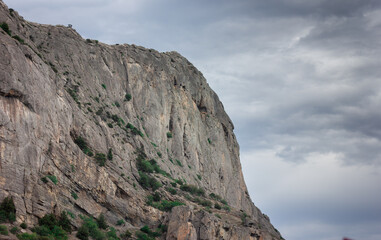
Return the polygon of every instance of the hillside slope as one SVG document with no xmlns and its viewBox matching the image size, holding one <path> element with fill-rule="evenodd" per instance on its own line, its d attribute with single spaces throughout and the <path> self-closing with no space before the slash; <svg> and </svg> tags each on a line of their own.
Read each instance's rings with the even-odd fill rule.
<svg viewBox="0 0 381 240">
<path fill-rule="evenodd" d="M 16 208 L 17 223 L 26 222 L 31 226 L 48 213 L 70 212 L 73 216 L 71 222 L 76 228 L 82 224 L 79 215 L 96 217 L 103 213 L 108 223 L 115 226 L 120 233 L 128 229 L 132 232 L 146 225 L 153 228 L 161 224 L 168 226 L 167 232 L 158 238 L 165 239 L 281 239 L 280 235 L 250 199 L 243 177 L 239 157 L 239 147 L 233 132 L 233 125 L 217 96 L 210 88 L 202 74 L 187 60 L 175 52 L 160 53 L 154 50 L 132 45 L 107 45 L 94 40 L 85 40 L 71 27 L 44 25 L 28 22 L 0 1 L 0 22 L 9 25 L 10 33 L 0 29 L 0 200 L 12 195 Z M 186 203 L 169 211 L 163 210 L 162 200 Z M 151 200 L 155 191 L 161 200 Z M 122 218 L 126 223 L 116 226 Z"/>
</svg>

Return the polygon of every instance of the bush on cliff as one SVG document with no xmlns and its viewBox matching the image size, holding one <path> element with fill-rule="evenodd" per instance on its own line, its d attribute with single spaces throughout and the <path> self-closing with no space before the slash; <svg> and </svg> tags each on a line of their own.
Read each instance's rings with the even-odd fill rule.
<svg viewBox="0 0 381 240">
<path fill-rule="evenodd" d="M 16 219 L 16 209 L 12 197 L 6 197 L 2 202 L 0 205 L 0 222 L 9 222 L 13 223 Z"/>
</svg>

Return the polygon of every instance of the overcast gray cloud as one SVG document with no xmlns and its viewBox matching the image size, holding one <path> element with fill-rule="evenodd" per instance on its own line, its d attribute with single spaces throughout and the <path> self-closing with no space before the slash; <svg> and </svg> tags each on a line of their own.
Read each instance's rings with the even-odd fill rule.
<svg viewBox="0 0 381 240">
<path fill-rule="evenodd" d="M 161 51 L 179 51 L 201 70 L 211 86 L 218 94 L 235 125 L 235 131 L 239 142 L 246 181 L 253 200 L 267 214 L 286 239 L 302 240 L 307 239 L 326 240 L 339 239 L 345 236 L 365 240 L 381 239 L 381 114 L 381 0 L 246 0 L 228 1 L 122 0 L 4 0 L 9 6 L 19 11 L 26 19 L 42 23 L 72 25 L 85 38 L 97 39 L 107 43 L 132 43 Z"/>
</svg>

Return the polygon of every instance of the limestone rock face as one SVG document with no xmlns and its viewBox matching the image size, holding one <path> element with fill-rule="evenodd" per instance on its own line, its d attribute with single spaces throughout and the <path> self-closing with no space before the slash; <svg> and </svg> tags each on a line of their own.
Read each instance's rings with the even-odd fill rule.
<svg viewBox="0 0 381 240">
<path fill-rule="evenodd" d="M 135 45 L 107 45 L 94 40 L 85 40 L 71 27 L 43 25 L 26 21 L 15 11 L 11 10 L 0 0 L 0 24 L 5 23 L 9 26 L 10 34 L 0 28 L 0 201 L 7 196 L 13 196 L 17 210 L 17 222 L 25 221 L 31 225 L 44 215 L 51 212 L 69 211 L 75 215 L 97 216 L 102 212 L 110 224 L 115 225 L 118 220 L 124 219 L 126 224 L 116 228 L 121 231 L 125 229 L 137 229 L 145 225 L 154 227 L 160 224 L 168 225 L 168 231 L 161 239 L 281 239 L 280 235 L 250 199 L 243 177 L 239 157 L 239 148 L 233 131 L 234 127 L 217 96 L 210 88 L 202 74 L 188 61 L 176 52 L 161 53 Z M 159 167 L 162 172 L 147 173 L 163 185 L 157 191 L 163 199 L 185 203 L 168 212 L 162 211 L 147 204 L 147 196 L 153 193 L 152 189 L 141 184 L 141 174 L 138 169 L 139 155 Z M 176 179 L 203 190 L 205 194 L 200 197 L 193 196 L 173 183 Z M 75 227 L 82 223 L 78 217 L 71 220 Z M 78 138 L 84 140 L 86 146 L 81 149 Z M 168 188 L 174 188 L 178 194 L 171 194 Z M 213 208 L 217 203 L 222 209 Z"/>
</svg>

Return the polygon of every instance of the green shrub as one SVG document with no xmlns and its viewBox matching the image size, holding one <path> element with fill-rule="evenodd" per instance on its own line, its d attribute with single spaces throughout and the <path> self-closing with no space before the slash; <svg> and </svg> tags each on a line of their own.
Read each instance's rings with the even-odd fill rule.
<svg viewBox="0 0 381 240">
<path fill-rule="evenodd" d="M 137 165 L 138 170 L 144 172 L 149 173 L 153 173 L 154 171 L 154 167 L 149 161 L 145 160 L 138 160 Z"/>
<path fill-rule="evenodd" d="M 44 177 L 41 179 L 44 183 L 47 183 L 48 182 L 47 178 L 51 180 L 55 185 L 58 183 L 57 177 L 54 175 L 48 175 Z"/>
<path fill-rule="evenodd" d="M 161 200 L 161 195 L 157 192 L 155 192 L 152 196 L 153 201 L 157 202 Z"/>
<path fill-rule="evenodd" d="M 119 236 L 121 237 L 119 238 L 125 239 L 129 239 L 132 235 L 132 233 L 128 230 L 127 230 Z"/>
<path fill-rule="evenodd" d="M 221 203 L 225 205 L 228 205 L 227 201 L 224 199 L 223 199 L 219 201 L 221 202 Z"/>
<path fill-rule="evenodd" d="M 190 185 L 184 184 L 179 188 L 182 190 L 190 193 L 194 195 L 200 196 L 204 196 L 205 194 L 205 193 L 204 189 L 198 188 L 198 187 L 194 185 Z"/>
<path fill-rule="evenodd" d="M 131 132 L 135 135 L 141 135 L 139 136 L 144 137 L 144 134 L 138 129 L 130 123 L 127 123 L 126 128 L 131 130 Z"/>
<path fill-rule="evenodd" d="M 9 222 L 13 223 L 16 219 L 16 209 L 12 197 L 7 197 L 1 202 L 0 207 L 0 223 L 3 222 Z"/>
<path fill-rule="evenodd" d="M 181 187 L 183 185 L 183 181 L 180 179 L 176 179 L 175 182 L 176 183 L 180 185 Z"/>
<path fill-rule="evenodd" d="M 103 110 L 103 108 L 99 108 L 96 113 L 96 115 L 100 116 L 102 114 Z"/>
<path fill-rule="evenodd" d="M 124 102 L 125 101 L 130 101 L 132 97 L 131 94 L 126 93 L 125 98 Z"/>
<path fill-rule="evenodd" d="M 67 212 L 63 211 L 58 219 L 54 214 L 47 214 L 39 220 L 39 226 L 33 227 L 32 231 L 38 234 L 38 235 L 48 237 L 49 239 L 53 238 L 57 240 L 64 240 L 68 239 L 67 232 L 71 232 L 71 225 L 70 221 L 67 216 Z"/>
<path fill-rule="evenodd" d="M 32 231 L 36 233 L 41 236 L 49 236 L 51 233 L 51 231 L 48 226 L 42 225 L 44 226 L 37 226 L 32 228 Z"/>
<path fill-rule="evenodd" d="M 105 84 L 102 84 L 102 86 L 104 89 L 108 89 L 107 88 Z"/>
<path fill-rule="evenodd" d="M 145 233 L 149 236 L 154 238 L 159 236 L 162 234 L 159 232 L 153 231 L 146 225 L 144 226 L 139 230 Z"/>
<path fill-rule="evenodd" d="M 157 150 L 157 155 L 161 158 L 162 157 L 162 153 L 158 151 Z"/>
<path fill-rule="evenodd" d="M 119 108 L 120 106 L 119 102 L 115 101 L 115 106 Z"/>
<path fill-rule="evenodd" d="M 12 36 L 12 38 L 16 39 L 18 41 L 22 44 L 26 43 L 25 42 L 23 39 L 16 35 Z"/>
<path fill-rule="evenodd" d="M 162 200 L 160 205 L 158 209 L 164 211 L 171 211 L 171 210 L 173 207 L 178 206 L 185 205 L 184 203 L 177 201 L 172 201 Z"/>
<path fill-rule="evenodd" d="M 68 217 L 68 216 L 67 212 L 63 211 L 62 211 L 59 219 L 58 224 L 61 228 L 67 232 L 71 233 L 72 229 L 71 227 L 71 223 Z"/>
<path fill-rule="evenodd" d="M 208 207 L 212 207 L 212 205 L 213 205 L 211 201 L 203 199 L 204 200 L 200 200 L 202 201 L 200 202 L 202 206 Z"/>
<path fill-rule="evenodd" d="M 96 220 L 99 228 L 103 229 L 107 229 L 108 226 L 106 222 L 103 214 L 101 213 Z"/>
<path fill-rule="evenodd" d="M 28 233 L 21 233 L 23 234 L 18 234 L 17 237 L 19 240 L 39 240 L 39 238 L 37 234 L 35 233 L 30 234 Z"/>
<path fill-rule="evenodd" d="M 7 227 L 4 225 L 0 225 L 0 235 L 8 235 L 9 234 L 8 231 Z"/>
<path fill-rule="evenodd" d="M 110 240 L 119 240 L 118 236 L 117 236 L 115 228 L 111 227 L 110 226 L 110 230 L 107 232 L 106 236 L 107 234 L 107 239 Z"/>
<path fill-rule="evenodd" d="M 224 205 L 223 208 L 225 210 L 229 212 L 230 212 L 230 207 L 228 205 Z"/>
<path fill-rule="evenodd" d="M 87 226 L 86 225 L 82 225 L 78 230 L 76 236 L 78 238 L 82 240 L 88 240 L 89 236 L 89 230 Z"/>
<path fill-rule="evenodd" d="M 209 196 L 211 198 L 215 200 L 220 201 L 222 200 L 222 197 L 214 193 L 210 193 Z"/>
<path fill-rule="evenodd" d="M 66 231 L 61 228 L 63 227 L 55 225 L 50 228 L 46 225 L 42 225 L 44 226 L 38 226 L 33 228 L 32 231 L 41 236 L 46 237 L 48 237 L 44 239 L 49 239 L 64 240 L 68 239 L 68 237 Z"/>
<path fill-rule="evenodd" d="M 218 203 L 215 203 L 214 207 L 215 209 L 219 209 L 220 211 L 221 207 Z"/>
<path fill-rule="evenodd" d="M 78 137 L 74 139 L 74 141 L 83 152 L 84 153 L 89 156 L 93 156 L 93 154 L 91 150 L 88 146 L 87 141 L 86 143 L 85 139 L 80 136 L 78 136 Z"/>
<path fill-rule="evenodd" d="M 171 132 L 167 132 L 166 136 L 167 134 L 167 138 L 172 138 L 173 137 Z"/>
<path fill-rule="evenodd" d="M 89 236 L 96 240 L 101 240 L 106 238 L 104 233 L 100 231 L 100 230 L 96 221 L 95 221 L 91 218 L 87 217 L 83 217 L 82 216 L 83 222 L 82 226 L 84 226 L 88 229 L 89 233 Z"/>
<path fill-rule="evenodd" d="M 26 229 L 27 228 L 27 224 L 24 222 L 20 224 L 20 226 L 22 229 Z"/>
<path fill-rule="evenodd" d="M 73 219 L 77 218 L 76 217 L 75 214 L 70 211 L 66 210 L 68 211 L 66 211 L 69 216 Z"/>
<path fill-rule="evenodd" d="M 158 209 L 162 211 L 170 211 L 173 207 L 182 205 L 186 205 L 184 203 L 177 201 L 160 200 L 160 198 L 154 198 L 154 195 L 151 195 L 147 197 L 147 201 L 146 202 L 148 205 Z"/>
<path fill-rule="evenodd" d="M 197 174 L 197 177 L 200 181 L 202 179 L 201 175 Z"/>
<path fill-rule="evenodd" d="M 10 231 L 12 234 L 17 234 L 21 231 L 20 230 L 17 226 L 15 226 L 11 228 Z"/>
<path fill-rule="evenodd" d="M 211 141 L 208 137 L 208 143 L 211 144 Z"/>
<path fill-rule="evenodd" d="M 241 214 L 241 219 L 243 225 L 246 221 L 246 218 L 249 216 L 244 212 Z"/>
<path fill-rule="evenodd" d="M 176 160 L 177 166 L 178 164 L 181 168 L 183 166 L 181 162 L 177 159 Z"/>
<path fill-rule="evenodd" d="M 145 233 L 149 234 L 152 233 L 152 232 L 148 226 L 146 225 L 144 226 L 140 229 L 140 230 Z"/>
<path fill-rule="evenodd" d="M 139 232 L 136 232 L 137 239 L 140 240 L 153 240 L 155 239 L 148 236 L 148 235 L 142 232 L 138 231 Z"/>
<path fill-rule="evenodd" d="M 117 221 L 116 225 L 119 226 L 124 224 L 126 222 L 122 219 L 121 219 Z"/>
<path fill-rule="evenodd" d="M 96 152 L 95 159 L 99 166 L 105 166 L 106 159 L 106 155 L 102 153 L 97 153 Z"/>
<path fill-rule="evenodd" d="M 157 181 L 154 177 L 151 177 L 144 173 L 139 171 L 139 175 L 140 177 L 139 182 L 141 186 L 147 189 L 150 188 L 154 191 L 161 187 L 162 185 L 161 183 Z"/>
<path fill-rule="evenodd" d="M 168 226 L 163 224 L 159 224 L 158 229 L 159 231 L 163 233 L 167 232 L 168 228 Z"/>
<path fill-rule="evenodd" d="M 39 222 L 38 220 L 40 226 L 45 226 L 49 228 L 50 229 L 54 229 L 52 228 L 56 225 L 58 225 L 58 220 L 54 214 L 46 214 L 45 216 L 40 219 L 39 218 Z"/>
<path fill-rule="evenodd" d="M 113 149 L 109 148 L 107 156 L 107 159 L 111 161 L 112 159 L 113 161 L 113 155 L 112 150 Z"/>
<path fill-rule="evenodd" d="M 151 143 L 154 147 L 158 147 L 155 143 L 151 142 Z"/>
<path fill-rule="evenodd" d="M 72 88 L 67 88 L 66 90 L 73 99 L 79 106 L 80 104 L 79 98 L 77 93 L 78 89 L 77 88 L 71 89 Z M 56 72 L 57 71 L 54 65 L 52 63 L 51 66 L 54 71 L 54 68 Z"/>
<path fill-rule="evenodd" d="M 9 25 L 6 23 L 4 22 L 0 24 L 0 27 L 10 36 L 11 36 L 11 32 L 9 28 Z"/>
<path fill-rule="evenodd" d="M 73 190 L 71 193 L 71 195 L 76 201 L 78 198 L 77 192 L 76 194 Z"/>
<path fill-rule="evenodd" d="M 67 240 L 68 238 L 66 231 L 60 226 L 54 226 L 52 230 L 51 231 L 51 235 L 55 238 L 53 239 L 60 240 Z"/>
<path fill-rule="evenodd" d="M 177 190 L 173 189 L 175 188 L 168 187 L 166 188 L 168 192 L 169 192 L 173 195 L 177 194 Z"/>
</svg>

